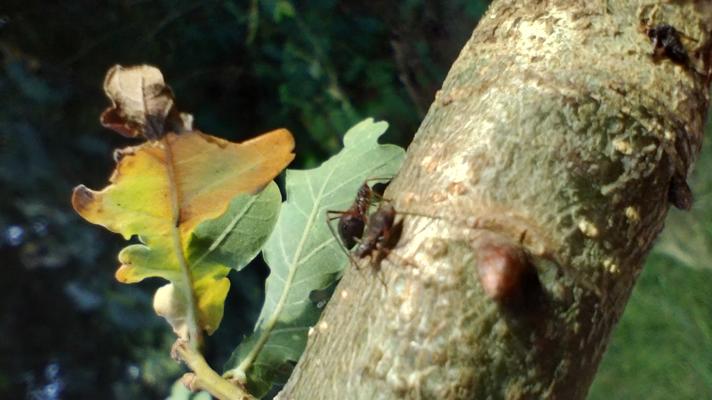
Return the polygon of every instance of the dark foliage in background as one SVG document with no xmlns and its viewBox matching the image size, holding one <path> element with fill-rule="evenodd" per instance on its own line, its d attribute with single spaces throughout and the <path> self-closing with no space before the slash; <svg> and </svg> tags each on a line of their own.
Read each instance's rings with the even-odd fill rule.
<svg viewBox="0 0 712 400">
<path fill-rule="evenodd" d="M 80 182 L 94 188 L 102 187 L 112 168 L 111 150 L 132 143 L 98 126 L 98 114 L 108 105 L 100 88 L 105 71 L 114 64 L 150 63 L 160 67 L 174 90 L 181 109 L 193 112 L 199 129 L 236 141 L 279 127 L 288 127 L 297 138 L 297 159 L 292 167 L 312 167 L 339 149 L 341 136 L 351 125 L 368 115 L 391 122 L 387 141 L 407 145 L 447 71 L 486 6 L 487 1 L 291 1 L 287 0 L 215 1 L 159 1 L 59 2 L 6 0 L 0 7 L 0 338 L 0 397 L 17 399 L 100 398 L 142 399 L 165 398 L 182 369 L 167 357 L 174 336 L 166 324 L 152 313 L 150 294 L 160 281 L 124 286 L 113 279 L 120 238 L 84 222 L 70 209 L 70 189 Z M 686 355 L 708 351 L 711 335 L 712 303 L 707 297 L 660 305 L 660 298 L 674 297 L 683 290 L 667 290 L 646 306 L 638 292 L 657 293 L 667 281 L 676 288 L 685 284 L 688 268 L 668 275 L 672 259 L 659 257 L 654 272 L 646 274 L 618 333 L 626 342 L 614 342 L 611 355 L 627 362 L 606 362 L 593 394 L 602 398 L 624 385 L 627 399 L 646 392 L 645 378 L 625 387 L 625 369 L 635 376 L 661 358 L 671 367 L 653 369 L 670 381 L 689 382 L 687 393 L 712 395 L 712 364 L 700 354 L 688 361 Z M 257 263 L 234 279 L 221 329 L 209 340 L 208 359 L 218 369 L 244 334 L 251 330 L 261 301 L 265 268 Z M 680 336 L 687 338 L 670 356 L 632 357 L 666 347 L 663 343 L 631 339 L 627 336 L 649 329 L 665 340 L 664 332 L 696 324 Z M 697 317 L 671 325 L 650 326 L 664 306 L 684 313 L 692 306 Z M 710 281 L 710 269 L 694 270 L 695 282 Z M 670 368 L 682 373 L 686 380 L 670 374 Z"/>
</svg>

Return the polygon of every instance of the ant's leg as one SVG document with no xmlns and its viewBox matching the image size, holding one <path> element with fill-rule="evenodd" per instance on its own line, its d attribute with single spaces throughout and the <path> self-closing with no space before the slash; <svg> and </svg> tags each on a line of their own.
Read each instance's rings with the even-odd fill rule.
<svg viewBox="0 0 712 400">
<path fill-rule="evenodd" d="M 326 213 L 327 220 L 330 221 L 335 219 L 340 218 L 341 214 L 342 215 L 346 213 L 343 211 L 327 210 Z"/>
<path fill-rule="evenodd" d="M 377 248 L 373 250 L 369 258 L 371 265 L 373 271 L 377 278 L 383 286 L 387 293 L 388 289 L 383 276 L 383 271 L 381 267 L 381 262 L 388 256 L 386 249 L 381 248 L 377 244 Z"/>
</svg>

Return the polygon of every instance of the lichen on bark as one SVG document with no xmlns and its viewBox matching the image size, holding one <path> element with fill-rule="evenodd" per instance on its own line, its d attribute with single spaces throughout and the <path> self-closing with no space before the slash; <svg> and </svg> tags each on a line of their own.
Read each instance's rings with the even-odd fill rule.
<svg viewBox="0 0 712 400">
<path fill-rule="evenodd" d="M 671 194 L 680 189 L 699 151 L 709 98 L 712 7 L 703 1 L 519 1 L 494 1 L 455 62 L 408 151 L 406 162 L 387 192 L 406 222 L 400 243 L 379 270 L 385 286 L 372 274 L 348 270 L 311 336 L 306 350 L 279 399 L 392 398 L 538 398 L 584 399 L 612 331 L 619 318 L 655 237 L 662 230 Z M 499 241 L 524 248 L 536 277 L 513 301 L 493 297 L 481 284 L 482 245 Z M 665 22 L 684 34 L 683 43 L 691 59 L 684 65 L 655 57 L 647 28 Z"/>
</svg>

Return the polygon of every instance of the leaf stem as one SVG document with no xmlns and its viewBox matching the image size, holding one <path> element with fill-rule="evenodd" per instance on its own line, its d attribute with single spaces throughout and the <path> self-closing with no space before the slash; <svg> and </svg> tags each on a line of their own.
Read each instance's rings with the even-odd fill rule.
<svg viewBox="0 0 712 400">
<path fill-rule="evenodd" d="M 194 372 L 185 374 L 182 379 L 183 383 L 192 391 L 204 390 L 208 392 L 213 396 L 221 400 L 254 400 L 256 399 L 242 388 L 224 379 L 210 367 L 200 353 L 187 344 L 185 341 L 179 339 L 175 344 L 173 348 L 174 354 L 190 368 Z"/>
<path fill-rule="evenodd" d="M 187 314 L 186 318 L 188 329 L 188 338 L 189 342 L 194 349 L 198 349 L 202 347 L 203 339 L 202 329 L 199 324 L 198 317 L 197 302 L 193 288 L 193 278 L 183 250 L 181 233 L 179 229 L 181 213 L 177 187 L 177 180 L 175 179 L 174 160 L 170 145 L 168 142 L 167 135 L 161 141 L 166 158 L 167 171 L 169 184 L 173 222 L 171 230 L 174 251 L 184 279 L 182 290 L 187 302 Z"/>
</svg>

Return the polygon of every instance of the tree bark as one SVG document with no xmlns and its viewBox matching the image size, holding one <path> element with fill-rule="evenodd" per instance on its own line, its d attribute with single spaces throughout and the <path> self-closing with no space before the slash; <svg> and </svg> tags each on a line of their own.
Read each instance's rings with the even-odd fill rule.
<svg viewBox="0 0 712 400">
<path fill-rule="evenodd" d="M 585 399 L 610 335 L 623 310 L 655 237 L 661 230 L 670 202 L 685 208 L 690 201 L 685 179 L 699 151 L 709 97 L 712 8 L 708 1 L 572 0 L 495 0 L 455 62 L 408 151 L 406 162 L 386 194 L 406 222 L 399 244 L 381 264 L 357 271 L 349 267 L 309 340 L 307 348 L 279 399 Z M 677 28 L 689 59 L 678 63 L 655 49 L 646 29 L 664 23 Z"/>
</svg>

